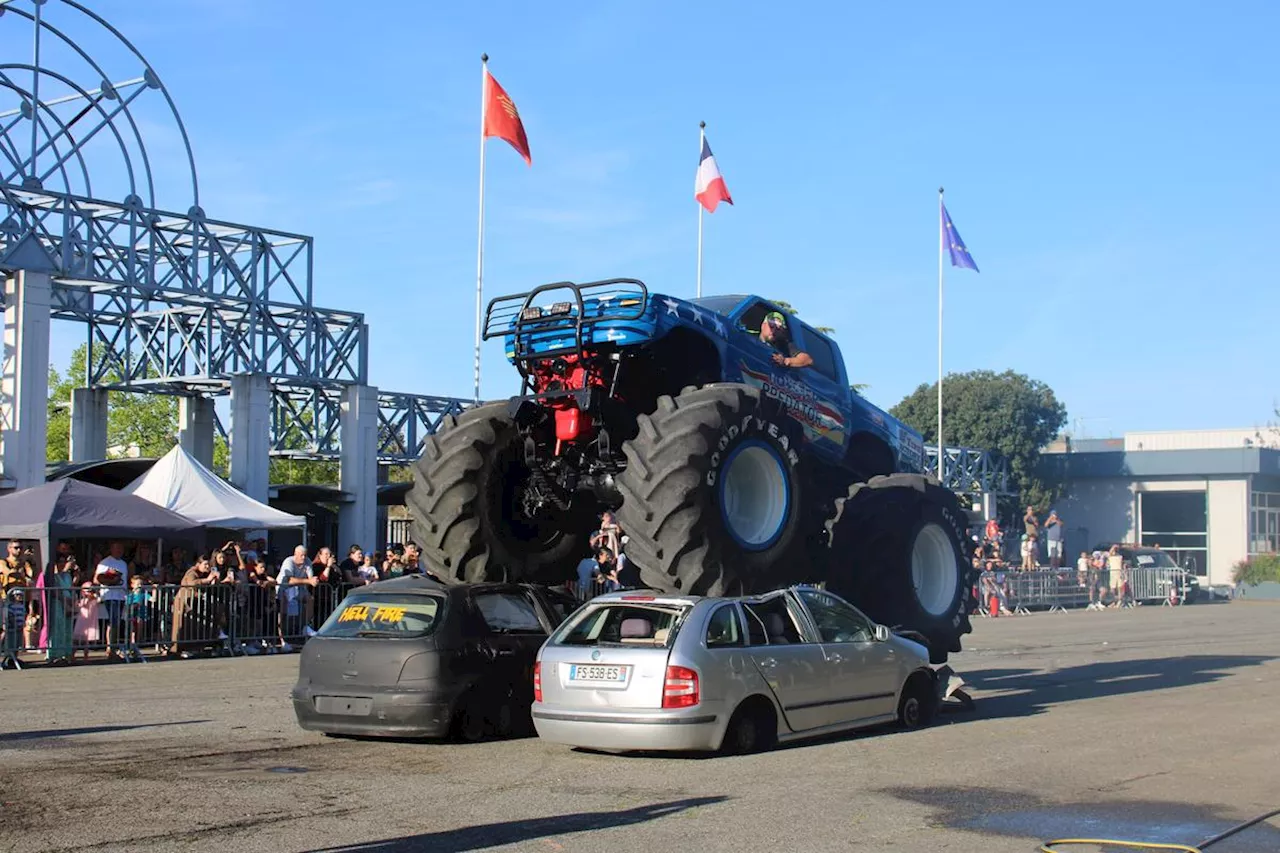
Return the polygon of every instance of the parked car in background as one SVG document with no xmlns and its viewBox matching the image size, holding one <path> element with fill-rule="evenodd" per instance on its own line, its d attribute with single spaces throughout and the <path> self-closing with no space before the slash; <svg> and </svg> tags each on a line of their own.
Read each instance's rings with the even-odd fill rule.
<svg viewBox="0 0 1280 853">
<path fill-rule="evenodd" d="M 403 737 L 441 737 L 453 733 L 468 740 L 529 730 L 534 661 L 539 648 L 569 610 L 558 594 L 535 586 L 493 583 L 447 586 L 427 577 L 409 576 L 357 588 L 344 599 L 302 650 L 298 680 L 291 694 L 300 727 L 331 734 Z"/>
<path fill-rule="evenodd" d="M 913 728 L 930 722 L 938 703 L 937 680 L 925 648 L 878 625 L 838 596 L 815 588 L 795 587 L 759 596 L 706 598 L 646 592 L 611 593 L 591 600 L 554 632 L 539 654 L 535 668 L 533 721 L 541 738 L 573 746 L 613 750 L 717 750 L 745 753 L 768 747 L 777 742 L 891 722 Z"/>
<path fill-rule="evenodd" d="M 1154 603 L 1168 599 L 1170 586 L 1176 587 L 1181 603 L 1188 604 L 1206 601 L 1210 596 L 1201 587 L 1198 576 L 1193 572 L 1179 566 L 1169 553 L 1159 548 L 1122 543 L 1101 543 L 1094 548 L 1105 553 L 1114 546 L 1124 562 L 1131 569 L 1159 569 L 1166 570 L 1162 575 L 1132 592 L 1136 600 Z"/>
</svg>

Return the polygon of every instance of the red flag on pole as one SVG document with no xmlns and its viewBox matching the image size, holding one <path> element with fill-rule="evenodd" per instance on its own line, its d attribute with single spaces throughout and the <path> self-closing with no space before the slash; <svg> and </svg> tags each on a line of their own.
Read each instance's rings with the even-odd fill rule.
<svg viewBox="0 0 1280 853">
<path fill-rule="evenodd" d="M 483 136 L 500 138 L 508 142 L 525 159 L 527 164 L 531 166 L 531 155 L 524 127 L 515 104 L 498 82 L 486 69 L 486 95 L 483 128 Z"/>
</svg>

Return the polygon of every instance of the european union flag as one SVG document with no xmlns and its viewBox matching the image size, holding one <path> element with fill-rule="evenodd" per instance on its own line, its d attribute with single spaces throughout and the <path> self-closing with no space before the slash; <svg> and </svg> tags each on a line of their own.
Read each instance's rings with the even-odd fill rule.
<svg viewBox="0 0 1280 853">
<path fill-rule="evenodd" d="M 952 266 L 968 268 L 978 272 L 978 268 L 954 225 L 944 203 L 941 208 L 943 239 L 950 254 Z"/>
</svg>

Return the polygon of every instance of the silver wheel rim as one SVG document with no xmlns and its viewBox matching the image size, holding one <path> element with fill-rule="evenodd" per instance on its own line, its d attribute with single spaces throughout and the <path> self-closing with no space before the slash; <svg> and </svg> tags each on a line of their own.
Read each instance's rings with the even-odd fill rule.
<svg viewBox="0 0 1280 853">
<path fill-rule="evenodd" d="M 747 548 L 760 549 L 768 546 L 778 535 L 785 521 L 789 498 L 789 490 L 785 470 L 776 455 L 762 444 L 750 444 L 742 447 L 732 455 L 723 474 L 721 498 L 723 516 L 729 532 Z"/>
<path fill-rule="evenodd" d="M 928 523 L 920 529 L 913 544 L 911 558 L 911 574 L 916 597 L 920 607 L 927 613 L 935 617 L 946 615 L 956 595 L 958 580 L 956 567 L 957 559 L 950 537 L 943 527 L 935 523 Z"/>
</svg>

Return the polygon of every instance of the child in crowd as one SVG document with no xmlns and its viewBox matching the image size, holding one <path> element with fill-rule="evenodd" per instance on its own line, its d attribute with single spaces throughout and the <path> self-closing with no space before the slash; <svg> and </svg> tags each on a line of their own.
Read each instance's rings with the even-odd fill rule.
<svg viewBox="0 0 1280 853">
<path fill-rule="evenodd" d="M 358 575 L 366 584 L 375 582 L 380 579 L 378 567 L 382 560 L 382 556 L 380 552 L 365 552 L 363 556 L 363 561 L 357 570 Z"/>
<path fill-rule="evenodd" d="M 130 591 L 126 598 L 126 610 L 132 644 L 137 645 L 145 641 L 147 632 L 151 622 L 151 610 L 150 591 L 146 588 L 145 577 L 141 574 L 133 574 L 130 579 Z"/>
<path fill-rule="evenodd" d="M 97 594 L 97 587 L 93 584 L 91 570 L 84 568 L 75 580 L 81 591 L 78 611 L 75 617 L 73 632 L 73 644 L 83 650 L 83 658 L 87 661 L 89 654 L 89 647 L 98 644 L 100 637 L 98 624 L 99 620 L 99 604 Z"/>
</svg>

